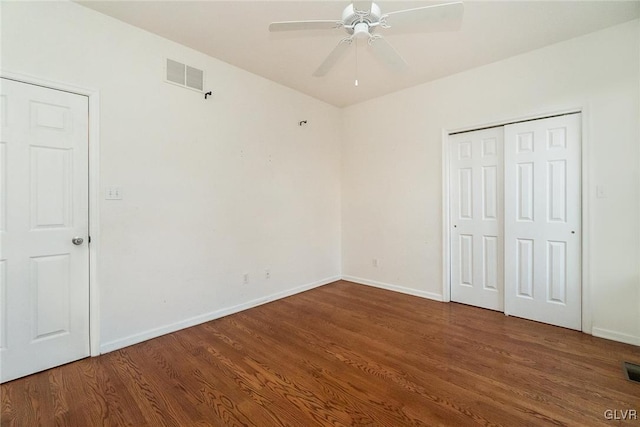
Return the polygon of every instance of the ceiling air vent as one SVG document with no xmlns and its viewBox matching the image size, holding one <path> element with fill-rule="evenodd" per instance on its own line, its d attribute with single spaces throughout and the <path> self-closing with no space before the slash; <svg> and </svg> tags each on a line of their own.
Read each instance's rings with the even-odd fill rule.
<svg viewBox="0 0 640 427">
<path fill-rule="evenodd" d="M 199 92 L 202 92 L 204 88 L 204 71 L 184 64 L 170 59 L 166 59 L 166 71 L 165 78 L 167 82 L 195 90 Z"/>
</svg>

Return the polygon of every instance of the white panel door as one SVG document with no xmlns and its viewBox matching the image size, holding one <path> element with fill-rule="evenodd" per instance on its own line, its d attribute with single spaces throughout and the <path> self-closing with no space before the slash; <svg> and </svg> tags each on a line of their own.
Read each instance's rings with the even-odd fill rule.
<svg viewBox="0 0 640 427">
<path fill-rule="evenodd" d="M 504 299 L 503 292 L 503 225 L 502 220 L 503 210 L 502 173 L 503 129 L 499 127 L 453 135 L 449 137 L 450 163 L 451 269 L 451 300 L 485 308 L 502 311 Z"/>
<path fill-rule="evenodd" d="M 0 381 L 4 382 L 88 356 L 89 352 L 89 319 L 88 178 L 88 99 L 83 96 L 3 79 L 0 83 L 1 122 L 0 145 L 0 238 Z M 81 244 L 71 242 L 74 237 L 85 239 Z"/>
<path fill-rule="evenodd" d="M 505 313 L 511 315 L 578 330 L 581 330 L 581 198 L 580 186 L 581 118 L 579 113 L 551 118 L 531 121 L 505 126 Z"/>
</svg>

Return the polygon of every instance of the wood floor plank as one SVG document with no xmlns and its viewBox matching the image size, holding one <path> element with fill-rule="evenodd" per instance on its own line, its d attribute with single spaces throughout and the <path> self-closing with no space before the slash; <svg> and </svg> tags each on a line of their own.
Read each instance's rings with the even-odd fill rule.
<svg viewBox="0 0 640 427">
<path fill-rule="evenodd" d="M 0 426 L 21 426 L 202 426 L 459 426 L 472 425 L 501 426 L 554 425 L 561 426 L 638 425 L 639 419 L 606 420 L 605 410 L 640 410 L 640 384 L 626 380 L 622 373 L 622 361 L 640 362 L 640 348 L 465 305 L 438 302 L 342 281 L 100 356 L 73 363 L 0 385 Z"/>
</svg>

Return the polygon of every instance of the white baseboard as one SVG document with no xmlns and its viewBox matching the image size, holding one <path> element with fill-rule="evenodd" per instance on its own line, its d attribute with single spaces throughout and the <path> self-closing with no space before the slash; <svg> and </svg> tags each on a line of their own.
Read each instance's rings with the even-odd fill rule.
<svg viewBox="0 0 640 427">
<path fill-rule="evenodd" d="M 623 333 L 618 332 L 596 327 L 592 327 L 592 335 L 598 337 L 620 342 L 633 345 L 640 346 L 640 337 Z"/>
<path fill-rule="evenodd" d="M 230 307 L 221 309 L 189 318 L 181 321 L 135 334 L 126 337 L 101 344 L 100 349 L 101 354 L 110 352 L 154 338 L 209 321 L 229 315 L 280 299 L 315 288 L 340 280 L 341 276 L 337 276 L 324 279 L 311 283 L 286 290 Z"/>
<path fill-rule="evenodd" d="M 444 297 L 440 294 L 408 288 L 400 286 L 371 280 L 352 276 L 342 276 L 342 280 L 350 281 L 356 283 L 393 291 L 411 295 L 425 298 L 442 302 Z"/>
</svg>

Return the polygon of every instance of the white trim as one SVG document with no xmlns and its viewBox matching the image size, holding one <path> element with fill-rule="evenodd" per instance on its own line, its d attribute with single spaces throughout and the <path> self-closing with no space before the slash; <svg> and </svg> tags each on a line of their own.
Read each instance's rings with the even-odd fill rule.
<svg viewBox="0 0 640 427">
<path fill-rule="evenodd" d="M 89 209 L 89 234 L 91 238 L 90 247 L 90 343 L 91 356 L 98 356 L 100 344 L 100 300 L 99 275 L 100 229 L 100 171 L 100 146 L 99 142 L 100 130 L 100 101 L 99 92 L 95 91 L 93 95 L 89 95 Z"/>
<path fill-rule="evenodd" d="M 589 134 L 588 130 L 589 122 L 589 108 L 584 106 L 581 110 L 581 193 L 581 206 L 582 210 L 581 227 L 581 241 L 582 245 L 581 264 L 582 306 L 582 317 L 581 322 L 582 332 L 592 335 L 592 316 L 590 270 L 591 265 L 590 258 L 590 236 L 591 234 L 590 197 L 592 190 L 590 183 L 589 150 Z"/>
<path fill-rule="evenodd" d="M 484 128 L 504 126 L 510 123 L 531 120 L 543 119 L 548 117 L 566 114 L 580 113 L 582 123 L 581 146 L 581 171 L 582 229 L 581 238 L 582 242 L 581 255 L 582 268 L 581 272 L 582 312 L 581 326 L 582 332 L 592 334 L 592 314 L 590 276 L 589 272 L 590 260 L 590 252 L 589 248 L 591 227 L 589 197 L 591 190 L 589 176 L 588 124 L 589 120 L 588 107 L 581 106 L 570 108 L 562 108 L 545 112 L 539 112 L 524 116 L 519 116 L 497 121 L 456 128 L 442 130 L 442 145 L 443 195 L 442 199 L 443 207 L 443 241 L 442 245 L 443 251 L 443 301 L 450 301 L 450 266 L 451 262 L 449 250 L 450 233 L 449 218 L 449 202 L 450 198 L 449 185 L 449 175 L 448 136 L 453 133 L 468 132 Z"/>
<path fill-rule="evenodd" d="M 370 286 L 383 289 L 402 293 L 419 297 L 425 298 L 442 302 L 443 299 L 442 295 L 430 292 L 417 290 L 415 289 L 366 279 L 352 276 L 342 276 L 342 280 L 353 282 L 359 284 Z"/>
<path fill-rule="evenodd" d="M 596 327 L 592 327 L 592 335 L 596 337 L 602 338 L 615 341 L 633 345 L 640 346 L 640 336 L 636 336 L 619 332 L 609 330 Z"/>
<path fill-rule="evenodd" d="M 99 246 L 99 176 L 100 154 L 99 135 L 100 99 L 98 90 L 80 87 L 56 81 L 49 80 L 30 75 L 0 69 L 0 76 L 9 79 L 25 83 L 78 94 L 88 97 L 89 107 L 89 131 L 88 135 L 89 155 L 89 189 L 89 236 L 91 236 L 91 243 L 89 249 L 89 299 L 90 321 L 89 327 L 90 341 L 90 356 L 99 356 L 100 331 L 99 276 L 98 272 Z"/>
<path fill-rule="evenodd" d="M 442 129 L 442 187 L 443 197 L 442 216 L 443 214 L 442 251 L 443 256 L 442 265 L 443 278 L 442 297 L 442 302 L 451 302 L 451 290 L 450 286 L 451 278 L 451 263 L 450 242 L 451 238 L 450 229 L 450 192 L 449 179 L 450 169 L 449 146 L 449 133 L 446 129 Z"/>
<path fill-rule="evenodd" d="M 341 279 L 339 276 L 334 276 L 266 296 L 233 306 L 202 314 L 160 327 L 148 330 L 119 339 L 107 342 L 100 346 L 100 353 L 106 353 L 113 351 L 170 333 L 236 313 L 264 304 L 335 282 Z"/>
</svg>

